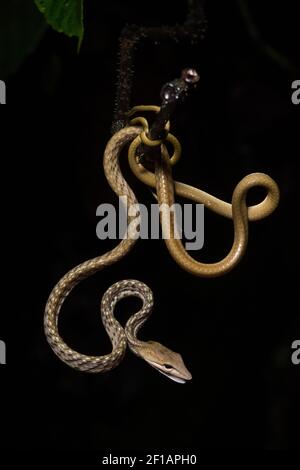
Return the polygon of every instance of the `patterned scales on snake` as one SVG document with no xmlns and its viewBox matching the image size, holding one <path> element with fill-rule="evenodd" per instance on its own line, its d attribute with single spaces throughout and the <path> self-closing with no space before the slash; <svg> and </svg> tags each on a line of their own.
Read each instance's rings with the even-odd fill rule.
<svg viewBox="0 0 300 470">
<path fill-rule="evenodd" d="M 151 289 L 138 281 L 121 281 L 111 287 L 103 297 L 102 306 L 102 319 L 113 344 L 113 352 L 104 356 L 87 356 L 71 349 L 60 336 L 58 330 L 58 321 L 60 310 L 65 299 L 78 283 L 100 270 L 116 262 L 130 251 L 136 242 L 129 232 L 128 238 L 123 239 L 115 248 L 103 255 L 87 261 L 74 268 L 63 276 L 53 289 L 45 306 L 44 325 L 46 337 L 54 353 L 64 362 L 76 370 L 95 373 L 100 372 L 105 372 L 114 368 L 120 363 L 124 355 L 127 343 L 133 352 L 159 371 L 174 381 L 181 383 L 191 379 L 191 375 L 186 368 L 180 355 L 172 351 L 159 343 L 152 341 L 139 341 L 136 337 L 138 330 L 150 314 L 153 302 Z M 123 146 L 139 134 L 141 129 L 137 127 L 130 127 L 120 131 L 111 138 L 107 145 L 104 155 L 104 168 L 107 179 L 114 192 L 119 196 L 127 196 L 129 210 L 131 204 L 137 204 L 136 197 L 123 177 L 119 165 L 119 156 Z M 126 295 L 134 295 L 140 297 L 144 303 L 142 310 L 128 320 L 125 331 L 113 316 L 113 307 L 118 300 Z M 131 221 L 130 215 L 127 223 Z"/>
<path fill-rule="evenodd" d="M 113 352 L 105 356 L 86 356 L 70 349 L 58 334 L 58 319 L 61 307 L 65 299 L 79 282 L 100 270 L 116 262 L 128 253 L 136 242 L 136 234 L 131 232 L 130 206 L 137 203 L 135 195 L 123 177 L 119 164 L 119 157 L 123 147 L 131 142 L 129 150 L 129 162 L 136 176 L 151 187 L 156 187 L 158 201 L 169 205 L 173 203 L 175 193 L 197 202 L 204 203 L 206 207 L 226 217 L 234 219 L 234 242 L 228 255 L 219 262 L 206 264 L 195 261 L 185 250 L 180 240 L 176 240 L 172 235 L 165 243 L 172 257 L 182 268 L 195 275 L 202 277 L 214 277 L 223 275 L 235 267 L 243 255 L 247 245 L 249 220 L 258 220 L 270 214 L 279 202 L 279 191 L 277 185 L 269 176 L 261 173 L 254 173 L 243 178 L 234 191 L 231 205 L 201 190 L 173 181 L 168 155 L 165 146 L 161 146 L 162 158 L 157 161 L 155 175 L 143 168 L 135 159 L 135 150 L 141 142 L 140 134 L 146 131 L 141 127 L 129 126 L 116 133 L 107 144 L 104 154 L 104 171 L 109 184 L 117 196 L 127 196 L 129 235 L 123 239 L 114 249 L 100 256 L 87 261 L 72 269 L 59 281 L 50 294 L 45 310 L 44 323 L 45 333 L 50 346 L 58 357 L 70 366 L 78 370 L 90 372 L 103 372 L 112 369 L 122 360 L 127 344 L 134 353 L 171 379 L 182 383 L 192 378 L 185 366 L 180 355 L 153 341 L 141 341 L 136 338 L 138 330 L 148 316 L 146 307 L 150 303 L 152 308 L 152 294 L 146 286 L 138 281 L 122 281 L 112 286 L 104 296 L 102 318 L 113 344 Z M 125 331 L 113 316 L 113 307 L 120 297 L 119 296 L 136 295 L 142 299 L 144 303 L 141 311 L 134 315 L 128 320 Z M 249 189 L 257 185 L 265 187 L 268 191 L 265 200 L 255 206 L 247 207 L 246 196 Z M 169 220 L 162 216 L 163 229 L 174 226 L 174 220 Z M 139 221 L 135 214 L 133 227 L 137 226 Z M 115 298 L 111 297 L 114 292 Z"/>
</svg>

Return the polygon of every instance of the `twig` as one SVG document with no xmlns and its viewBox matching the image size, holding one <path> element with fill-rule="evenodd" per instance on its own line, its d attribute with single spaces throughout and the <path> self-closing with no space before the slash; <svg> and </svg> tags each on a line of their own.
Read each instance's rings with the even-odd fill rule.
<svg viewBox="0 0 300 470">
<path fill-rule="evenodd" d="M 169 121 L 177 106 L 185 100 L 192 89 L 195 89 L 200 79 L 200 77 L 196 70 L 191 68 L 182 70 L 181 77 L 165 84 L 161 90 L 161 96 L 162 102 L 160 110 L 152 124 L 149 131 L 149 138 L 153 140 L 165 138 L 165 128 L 167 121 Z M 142 144 L 138 149 L 137 154 L 142 162 L 143 164 L 150 165 L 153 163 L 154 159 L 158 154 L 158 147 L 149 147 Z"/>
<path fill-rule="evenodd" d="M 130 110 L 131 95 L 134 73 L 134 54 L 137 47 L 143 40 L 149 40 L 154 43 L 167 39 L 176 42 L 183 40 L 187 40 L 191 44 L 195 44 L 203 38 L 206 30 L 206 21 L 203 10 L 201 0 L 188 0 L 188 11 L 186 20 L 183 25 L 152 27 L 147 27 L 132 25 L 127 25 L 120 34 L 120 40 L 118 72 L 114 117 L 112 128 L 112 134 L 119 130 L 127 124 L 126 113 Z"/>
<path fill-rule="evenodd" d="M 161 97 L 162 101 L 161 108 L 149 131 L 149 137 L 154 140 L 162 138 L 165 131 L 165 126 L 179 103 L 183 102 L 188 95 L 190 90 L 196 86 L 200 79 L 200 77 L 196 70 L 189 68 L 183 70 L 180 78 L 167 83 L 161 88 Z"/>
</svg>

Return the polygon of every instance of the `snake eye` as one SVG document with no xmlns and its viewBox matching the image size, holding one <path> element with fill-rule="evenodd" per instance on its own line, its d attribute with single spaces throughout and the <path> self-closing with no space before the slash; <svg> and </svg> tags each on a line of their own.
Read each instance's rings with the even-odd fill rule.
<svg viewBox="0 0 300 470">
<path fill-rule="evenodd" d="M 167 369 L 173 369 L 173 366 L 169 364 L 164 364 L 164 367 Z"/>
</svg>

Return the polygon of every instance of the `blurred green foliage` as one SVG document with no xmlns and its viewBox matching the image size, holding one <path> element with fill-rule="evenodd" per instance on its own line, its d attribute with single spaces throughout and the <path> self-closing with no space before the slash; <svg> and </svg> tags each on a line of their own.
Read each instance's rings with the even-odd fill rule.
<svg viewBox="0 0 300 470">
<path fill-rule="evenodd" d="M 1 0 L 0 5 L 0 78 L 4 79 L 8 76 L 16 71 L 18 67 L 24 60 L 35 48 L 39 42 L 47 26 L 44 18 L 37 9 L 32 0 Z"/>
<path fill-rule="evenodd" d="M 47 23 L 53 27 L 57 31 L 62 32 L 69 36 L 75 36 L 79 38 L 78 46 L 79 48 L 83 37 L 83 0 L 0 0 L 0 79 L 4 79 L 15 72 L 29 54 L 35 49 L 47 27 Z"/>
<path fill-rule="evenodd" d="M 35 2 L 41 12 L 44 14 L 47 21 L 54 29 L 69 36 L 76 36 L 79 40 L 78 48 L 79 48 L 83 37 L 83 0 L 35 0 Z"/>
</svg>

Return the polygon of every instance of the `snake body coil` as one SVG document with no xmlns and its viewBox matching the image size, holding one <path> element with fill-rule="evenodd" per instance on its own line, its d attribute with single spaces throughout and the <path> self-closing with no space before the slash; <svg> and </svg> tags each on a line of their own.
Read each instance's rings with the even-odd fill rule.
<svg viewBox="0 0 300 470">
<path fill-rule="evenodd" d="M 104 170 L 108 182 L 117 196 L 127 196 L 127 209 L 128 235 L 113 250 L 83 263 L 66 273 L 53 289 L 46 304 L 44 320 L 45 333 L 50 346 L 58 357 L 72 368 L 88 372 L 105 372 L 117 366 L 123 358 L 127 343 L 133 352 L 159 371 L 173 380 L 182 383 L 192 378 L 180 355 L 154 341 L 142 341 L 137 338 L 138 330 L 150 315 L 153 302 L 151 290 L 139 281 L 127 280 L 114 284 L 103 296 L 101 307 L 103 323 L 114 347 L 111 353 L 103 356 L 89 356 L 76 352 L 67 345 L 60 336 L 58 330 L 58 321 L 60 310 L 65 299 L 79 282 L 119 260 L 129 252 L 136 242 L 137 237 L 131 231 L 130 207 L 139 203 L 122 175 L 119 163 L 119 156 L 123 147 L 131 141 L 128 155 L 131 168 L 139 179 L 156 190 L 159 204 L 166 204 L 172 206 L 176 194 L 204 204 L 210 209 L 226 217 L 234 219 L 234 242 L 228 255 L 220 262 L 209 264 L 201 263 L 193 259 L 185 250 L 180 240 L 174 238 L 174 215 L 168 217 L 161 215 L 162 228 L 164 232 L 170 233 L 170 237 L 165 239 L 167 247 L 172 257 L 182 268 L 195 275 L 205 277 L 213 277 L 225 274 L 239 262 L 246 249 L 248 237 L 248 221 L 260 219 L 271 213 L 278 204 L 279 192 L 276 183 L 268 176 L 261 173 L 256 173 L 246 176 L 237 186 L 233 194 L 232 205 L 220 200 L 202 191 L 184 184 L 173 181 L 169 156 L 165 146 L 161 144 L 161 158 L 156 161 L 154 174 L 145 169 L 136 159 L 135 153 L 142 140 L 145 144 L 145 132 L 142 127 L 129 126 L 119 131 L 109 140 L 104 153 Z M 140 311 L 130 317 L 124 329 L 115 318 L 113 313 L 116 302 L 121 298 L 130 295 L 138 296 L 142 299 L 143 305 Z M 246 204 L 246 196 L 249 189 L 258 185 L 265 187 L 268 192 L 264 202 L 248 208 Z M 135 228 L 141 222 L 134 211 Z M 141 117 L 135 119 L 143 122 Z"/>
<path fill-rule="evenodd" d="M 127 342 L 133 352 L 159 371 L 173 380 L 182 383 L 191 379 L 191 375 L 186 368 L 180 355 L 160 344 L 153 341 L 142 342 L 137 339 L 136 335 L 140 327 L 149 315 L 152 307 L 152 293 L 148 287 L 137 281 L 121 281 L 110 288 L 104 296 L 102 302 L 102 319 L 113 345 L 113 350 L 110 354 L 103 356 L 89 356 L 76 352 L 67 345 L 60 336 L 58 330 L 58 318 L 63 302 L 78 283 L 104 268 L 116 262 L 128 253 L 137 241 L 132 234 L 128 232 L 128 238 L 124 238 L 114 249 L 100 256 L 82 263 L 64 275 L 51 292 L 45 308 L 44 323 L 45 334 L 52 349 L 60 359 L 74 369 L 87 372 L 104 372 L 112 369 L 118 365 L 123 357 Z M 117 196 L 126 196 L 128 204 L 128 213 L 132 204 L 137 204 L 137 200 L 133 192 L 123 177 L 119 165 L 119 156 L 124 145 L 135 138 L 142 130 L 138 127 L 129 127 L 120 131 L 112 137 L 108 143 L 104 153 L 104 169 L 107 180 Z M 128 320 L 125 331 L 113 316 L 113 308 L 118 299 L 130 295 L 141 297 L 144 303 L 142 310 Z M 132 219 L 128 214 L 128 225 Z"/>
</svg>

